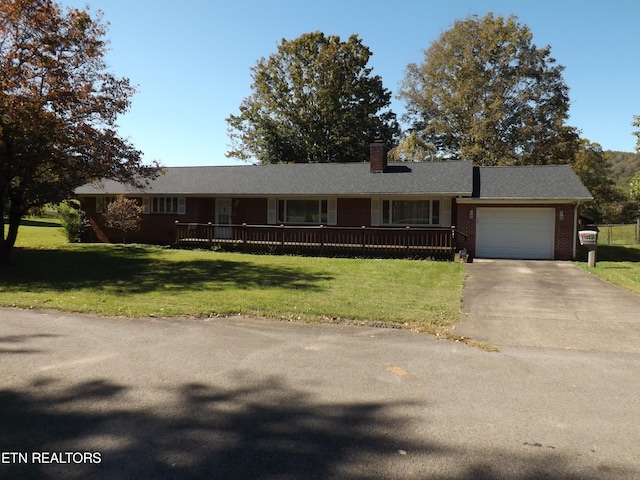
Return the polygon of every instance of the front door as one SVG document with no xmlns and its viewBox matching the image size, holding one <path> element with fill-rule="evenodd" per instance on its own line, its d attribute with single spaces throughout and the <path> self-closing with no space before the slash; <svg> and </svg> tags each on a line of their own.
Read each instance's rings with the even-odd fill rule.
<svg viewBox="0 0 640 480">
<path fill-rule="evenodd" d="M 218 198 L 215 202 L 216 230 L 215 234 L 216 238 L 228 239 L 232 238 L 232 227 L 224 227 L 220 225 L 231 225 L 232 198 Z"/>
</svg>

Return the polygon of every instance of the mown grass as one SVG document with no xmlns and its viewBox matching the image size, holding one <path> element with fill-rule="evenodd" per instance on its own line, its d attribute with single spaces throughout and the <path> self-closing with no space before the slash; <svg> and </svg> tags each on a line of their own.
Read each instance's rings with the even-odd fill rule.
<svg viewBox="0 0 640 480">
<path fill-rule="evenodd" d="M 604 227 L 600 229 L 596 254 L 596 268 L 589 268 L 587 264 L 587 251 L 584 247 L 580 247 L 578 265 L 604 280 L 640 294 L 640 246 L 635 241 L 635 225 L 623 225 L 625 226 Z"/>
<path fill-rule="evenodd" d="M 346 259 L 251 255 L 194 250 L 178 250 L 139 245 L 67 244 L 58 223 L 52 220 L 28 220 L 21 226 L 9 269 L 0 270 L 0 305 L 27 308 L 52 308 L 61 310 L 133 317 L 152 316 L 216 316 L 245 315 L 292 320 L 376 323 L 395 325 L 434 332 L 459 320 L 464 276 L 464 266 L 456 263 L 400 260 Z"/>
<path fill-rule="evenodd" d="M 22 220 L 15 246 L 31 249 L 54 248 L 60 247 L 66 243 L 66 237 L 58 219 L 52 218 L 33 218 Z"/>
<path fill-rule="evenodd" d="M 600 233 L 599 231 L 598 244 L 601 245 L 637 246 L 636 238 L 636 225 L 618 225 L 606 226 L 599 226 Z"/>
</svg>

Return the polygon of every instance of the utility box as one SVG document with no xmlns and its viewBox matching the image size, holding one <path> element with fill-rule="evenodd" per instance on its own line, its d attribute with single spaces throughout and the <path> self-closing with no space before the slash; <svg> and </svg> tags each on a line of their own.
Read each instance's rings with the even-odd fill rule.
<svg viewBox="0 0 640 480">
<path fill-rule="evenodd" d="M 597 245 L 598 233 L 597 231 L 589 230 L 582 230 L 578 232 L 580 244 L 584 246 L 593 246 Z"/>
</svg>

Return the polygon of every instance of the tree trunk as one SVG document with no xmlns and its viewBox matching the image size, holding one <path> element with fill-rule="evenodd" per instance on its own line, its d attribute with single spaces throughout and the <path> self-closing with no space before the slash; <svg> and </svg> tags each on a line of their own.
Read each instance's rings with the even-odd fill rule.
<svg viewBox="0 0 640 480">
<path fill-rule="evenodd" d="M 4 240 L 0 240 L 0 268 L 5 268 L 9 266 L 9 256 L 11 249 L 11 247 L 9 247 L 7 242 L 3 239 Z"/>
<path fill-rule="evenodd" d="M 9 266 L 10 260 L 10 254 L 16 241 L 18 230 L 22 216 L 22 214 L 10 209 L 8 227 L 6 238 L 0 239 L 0 268 Z M 4 219 L 2 223 L 3 229 L 3 236 L 4 234 Z"/>
</svg>

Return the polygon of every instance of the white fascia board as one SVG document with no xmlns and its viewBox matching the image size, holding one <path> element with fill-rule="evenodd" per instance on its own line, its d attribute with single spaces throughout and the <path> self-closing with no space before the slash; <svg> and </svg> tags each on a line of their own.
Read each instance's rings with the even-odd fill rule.
<svg viewBox="0 0 640 480">
<path fill-rule="evenodd" d="M 588 201 L 594 199 L 590 197 L 588 198 L 530 198 L 526 199 L 520 198 L 493 198 L 489 199 L 477 198 L 457 198 L 456 200 L 457 204 L 496 204 L 494 205 L 505 204 L 551 204 L 566 203 L 571 204 L 577 202 Z"/>
</svg>

